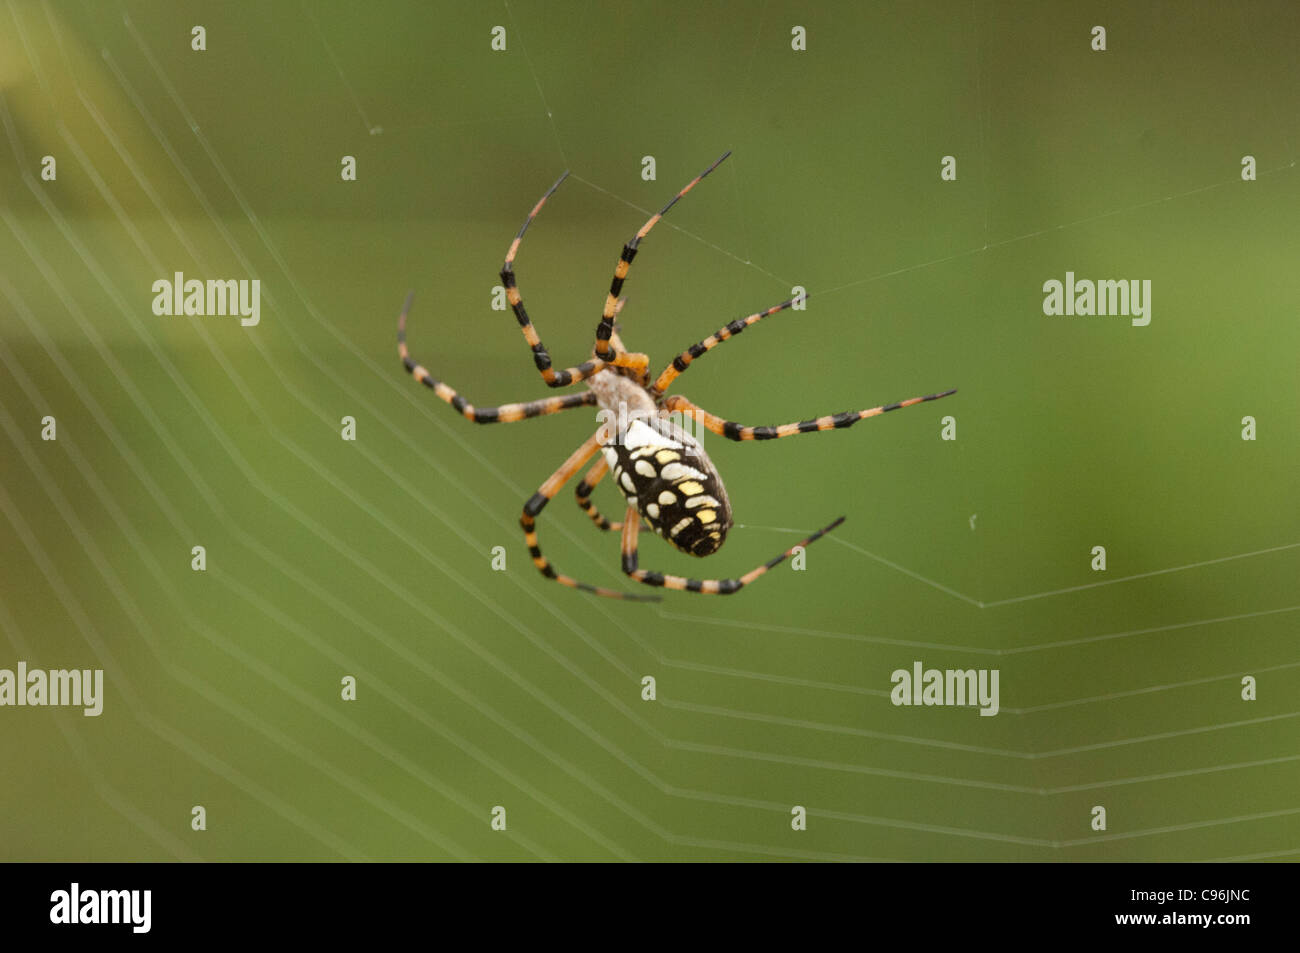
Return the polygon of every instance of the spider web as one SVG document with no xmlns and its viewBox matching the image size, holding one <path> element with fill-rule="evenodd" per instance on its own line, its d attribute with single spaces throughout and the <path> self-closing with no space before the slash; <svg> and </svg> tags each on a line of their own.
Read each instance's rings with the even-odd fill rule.
<svg viewBox="0 0 1300 953">
<path fill-rule="evenodd" d="M 8 209 L 0 209 L 6 236 L 78 327 L 150 428 L 149 444 L 164 448 L 208 509 L 257 563 L 363 634 L 368 647 L 416 668 L 476 719 L 531 749 L 618 821 L 595 828 L 581 812 L 450 718 L 439 716 L 367 665 L 365 653 L 341 651 L 295 620 L 245 576 L 219 567 L 210 574 L 217 586 L 298 644 L 385 692 L 412 727 L 518 792 L 562 827 L 618 858 L 637 859 L 647 837 L 675 849 L 801 858 L 871 859 L 839 850 L 801 850 L 779 844 L 769 833 L 772 813 L 789 815 L 782 797 L 724 792 L 727 784 L 682 784 L 645 754 L 647 747 L 814 772 L 898 779 L 921 785 L 1048 797 L 1296 762 L 1300 756 L 1232 760 L 1116 778 L 1100 774 L 1080 784 L 1005 783 L 960 770 L 921 772 L 898 767 L 889 758 L 805 757 L 777 744 L 763 749 L 701 743 L 642 711 L 597 674 L 599 664 L 633 684 L 650 658 L 657 672 L 692 672 L 724 682 L 880 698 L 889 692 L 855 682 L 805 679 L 667 655 L 654 638 L 609 606 L 534 600 L 536 582 L 520 573 L 505 574 L 522 605 L 538 606 L 541 618 L 499 603 L 484 586 L 367 499 L 354 500 L 377 529 L 415 555 L 426 569 L 451 579 L 485 615 L 554 662 L 581 695 L 630 724 L 647 744 L 631 748 L 604 729 L 589 708 L 545 685 L 382 568 L 318 515 L 305 511 L 241 448 L 241 442 L 139 319 L 105 259 L 26 171 L 22 185 L 105 301 L 169 377 L 176 392 L 258 495 L 369 581 L 622 769 L 631 782 L 611 783 L 591 763 L 503 708 L 500 698 L 441 669 L 314 580 L 241 520 L 150 405 L 132 367 L 116 359 L 41 235 Z M 474 446 L 473 437 L 388 367 L 373 360 L 313 301 L 222 157 L 129 13 L 122 13 L 127 45 L 100 51 L 114 82 L 205 215 L 196 223 L 173 213 L 160 185 L 104 113 L 105 92 L 82 83 L 50 5 L 22 8 L 5 4 L 52 115 L 54 79 L 32 33 L 47 28 L 74 82 L 79 105 L 201 272 L 217 274 L 203 237 L 215 233 L 248 277 L 259 277 L 252 237 L 288 287 L 288 301 L 264 290 L 268 311 L 300 309 L 310 322 L 310 335 L 283 321 L 295 360 L 330 378 L 347 401 L 455 493 L 455 501 L 433 495 L 361 442 L 355 449 L 408 501 L 475 552 L 487 549 L 482 523 L 513 534 L 512 522 L 396 419 L 392 401 L 403 401 L 443 439 L 522 499 L 529 494 Z M 83 544 L 93 569 L 169 677 L 332 784 L 448 856 L 477 857 L 453 823 L 415 816 L 385 790 L 276 725 L 218 682 L 169 660 L 166 640 L 14 415 L 3 408 L 0 426 L 66 531 Z M 90 650 L 104 664 L 143 730 L 264 806 L 330 852 L 365 859 L 365 846 L 277 794 L 157 709 L 142 678 L 117 658 L 111 640 L 26 512 L 33 503 L 0 491 L 0 511 Z M 78 436 L 60 438 L 75 471 L 189 629 L 254 678 L 289 685 L 293 701 L 455 808 L 463 825 L 482 822 L 479 797 L 330 707 L 192 608 Z M 672 694 L 657 704 L 705 725 L 738 720 L 808 737 L 834 736 L 1019 763 L 1209 735 L 1250 725 L 1295 724 L 1296 711 L 1059 747 L 1026 749 L 974 744 L 693 701 Z M 204 349 L 257 420 L 312 478 L 347 498 L 355 495 L 322 451 L 290 429 L 245 380 L 251 363 L 279 382 L 285 398 L 323 429 L 335 429 L 336 413 L 296 379 L 257 334 L 245 339 L 253 354 L 240 354 L 197 321 L 190 324 Z M 1240 813 L 1071 839 L 1032 823 L 1016 832 L 834 809 L 809 797 L 809 814 L 821 823 L 931 835 L 937 844 L 975 840 L 1069 856 L 1071 848 L 1292 816 L 1300 807 Z M 20 281 L 4 273 L 0 288 L 12 316 L 59 371 L 81 417 L 124 462 L 181 539 L 200 538 L 194 515 L 140 458 L 141 441 L 125 434 L 95 395 L 76 386 L 82 372 L 43 326 Z M 1300 544 L 1287 542 L 1081 585 L 990 599 L 965 593 L 845 538 L 831 536 L 843 552 L 982 611 L 1232 563 L 1274 558 Z M 74 718 L 57 717 L 57 727 L 100 796 L 164 853 L 191 860 L 195 852 L 164 831 L 149 808 L 113 784 Z M 990 242 L 987 201 L 981 247 L 858 278 L 817 293 L 818 299 L 1126 213 L 1219 190 L 1236 180 L 1225 180 Z M 53 133 L 88 176 L 120 232 L 153 274 L 168 274 L 166 250 L 116 202 L 117 188 L 70 125 L 55 117 Z M 1286 616 L 1298 604 L 1004 648 L 899 640 L 889 644 L 991 656 L 1054 651 L 1086 642 L 1117 642 L 1155 633 Z M 1013 717 L 1175 691 L 1300 666 L 1288 661 L 1238 672 L 1209 672 L 1124 690 L 1002 709 Z M 658 791 L 665 803 L 716 807 L 746 818 L 745 836 L 702 837 L 661 819 L 662 810 L 642 808 L 633 784 Z M 887 642 L 867 633 L 744 621 L 677 611 L 673 604 L 656 610 L 658 619 L 703 630 L 716 626 L 803 640 Z M 242 212 L 239 229 L 228 224 L 191 169 L 199 160 L 209 162 Z M 559 128 L 509 2 L 506 23 L 522 51 L 561 159 L 568 165 Z M 368 135 L 380 135 L 313 13 L 303 6 Z M 0 358 L 34 407 L 52 398 L 5 343 Z M 30 657 L 37 642 L 0 594 L 0 628 L 19 654 Z M 763 265 L 667 220 L 661 224 L 769 279 L 792 284 Z M 337 375 L 317 342 L 331 340 L 368 374 L 369 391 Z M 5 140 L 20 169 L 32 168 L 30 148 L 0 94 Z M 510 841 L 528 856 L 555 860 L 554 841 L 512 826 Z M 555 519 L 546 531 L 595 561 L 595 541 Z M 118 62 L 127 53 L 143 62 L 163 93 L 153 100 Z M 651 214 L 605 184 L 574 174 L 574 180 L 647 215 Z M 1217 859 L 1258 859 L 1296 854 L 1285 842 L 1276 849 Z M 741 524 L 762 533 L 807 533 L 806 529 Z M 1261 177 L 1289 173 L 1293 160 L 1260 172 Z M 755 28 L 754 50 L 764 29 L 766 3 Z M 174 110 L 181 122 L 160 117 L 162 107 Z M 583 656 L 561 636 L 577 636 Z M 731 185 L 743 188 L 733 163 Z"/>
</svg>

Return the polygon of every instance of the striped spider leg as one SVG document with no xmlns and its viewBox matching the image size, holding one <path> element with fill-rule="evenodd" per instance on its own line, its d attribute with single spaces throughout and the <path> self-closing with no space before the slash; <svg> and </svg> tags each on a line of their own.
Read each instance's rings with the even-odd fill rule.
<svg viewBox="0 0 1300 953">
<path fill-rule="evenodd" d="M 636 506 L 629 506 L 623 523 L 622 538 L 622 560 L 623 570 L 629 577 L 651 586 L 663 587 L 675 590 L 711 594 L 733 594 L 792 555 L 797 548 L 806 547 L 844 522 L 845 517 L 842 516 L 770 560 L 738 578 L 720 579 L 695 579 L 657 572 L 638 568 L 638 552 L 637 543 L 639 529 Z"/>
<path fill-rule="evenodd" d="M 602 455 L 575 487 L 575 497 L 578 505 L 592 520 L 601 531 L 620 532 L 623 526 L 623 522 L 611 522 L 600 512 L 590 498 L 594 489 L 609 472 L 608 464 Z"/>
<path fill-rule="evenodd" d="M 469 420 L 477 423 L 512 422 L 555 413 L 569 408 L 597 406 L 597 394 L 590 391 L 492 407 L 475 407 L 454 389 L 436 378 L 410 355 L 406 340 L 406 322 L 413 298 L 412 292 L 407 297 L 398 321 L 398 349 L 403 365 L 415 380 L 430 388 L 440 398 Z M 577 450 L 542 486 L 525 506 L 520 520 L 533 562 L 544 575 L 565 585 L 602 596 L 637 601 L 659 601 L 659 597 L 627 593 L 583 583 L 556 571 L 540 551 L 535 526 L 535 518 L 558 490 L 601 449 L 606 428 L 602 427 Z M 621 529 L 622 525 L 604 522 L 609 529 Z M 603 476 L 602 472 L 594 476 L 592 486 Z M 598 526 L 603 518 L 594 514 Z"/>
<path fill-rule="evenodd" d="M 605 369 L 607 362 L 603 360 L 593 360 L 559 371 L 553 370 L 551 357 L 542 342 L 524 307 L 513 269 L 513 263 L 528 227 L 549 198 L 569 175 L 567 170 L 547 191 L 531 210 L 508 250 L 500 275 L 508 300 L 523 334 L 533 353 L 536 366 L 546 384 L 551 387 L 563 387 L 585 379 Z"/>
<path fill-rule="evenodd" d="M 638 380 L 644 381 L 648 366 L 648 357 L 640 354 L 629 355 L 619 354 L 611 339 L 615 332 L 615 317 L 620 309 L 620 296 L 623 284 L 629 272 L 640 243 L 652 229 L 677 202 L 723 162 L 731 154 L 729 150 L 688 183 L 657 213 L 650 218 L 624 246 L 615 270 L 600 323 L 597 328 L 594 354 L 597 359 L 607 361 L 616 365 L 631 368 Z"/>
<path fill-rule="evenodd" d="M 696 359 L 766 317 L 791 307 L 796 299 L 790 299 L 765 310 L 731 322 L 704 340 L 681 352 L 661 373 L 648 390 L 668 410 L 693 414 L 708 430 L 730 439 L 740 441 L 770 439 L 823 430 L 847 428 L 859 420 L 954 394 L 956 389 L 859 411 L 852 411 L 779 426 L 744 426 L 713 415 L 681 396 L 661 397 L 668 388 Z"/>
<path fill-rule="evenodd" d="M 572 478 L 588 461 L 600 451 L 607 438 L 606 427 L 602 426 L 577 449 L 543 484 L 524 506 L 520 521 L 532 561 L 543 575 L 563 585 L 600 596 L 635 601 L 661 601 L 659 596 L 633 594 L 587 584 L 558 572 L 541 551 L 535 526 L 536 517 L 568 480 Z M 630 519 L 634 525 L 638 524 L 634 510 Z"/>
<path fill-rule="evenodd" d="M 800 434 L 846 428 L 861 420 L 905 407 L 946 397 L 957 391 L 953 389 L 942 393 L 928 395 L 867 409 L 844 412 L 777 426 L 754 426 L 742 425 L 711 414 L 681 395 L 673 395 L 666 398 L 664 404 L 666 409 L 692 415 L 709 431 L 735 441 L 763 440 L 781 438 Z"/>
<path fill-rule="evenodd" d="M 571 408 L 596 406 L 596 394 L 590 391 L 492 407 L 476 407 L 454 389 L 436 378 L 410 355 L 406 340 L 406 323 L 413 297 L 412 291 L 407 297 L 399 317 L 397 338 L 399 356 L 406 370 L 419 382 L 433 390 L 436 396 L 450 405 L 469 420 L 476 423 L 514 422 L 534 417 L 547 415 Z"/>
</svg>

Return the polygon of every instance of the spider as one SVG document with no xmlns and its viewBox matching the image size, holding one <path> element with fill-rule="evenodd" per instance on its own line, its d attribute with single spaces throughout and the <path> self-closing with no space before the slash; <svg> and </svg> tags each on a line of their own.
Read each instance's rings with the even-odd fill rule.
<svg viewBox="0 0 1300 953">
<path fill-rule="evenodd" d="M 844 522 L 843 515 L 779 555 L 736 579 L 693 579 L 638 568 L 638 537 L 642 524 L 681 551 L 704 558 L 720 549 L 732 524 L 731 508 L 719 473 L 697 438 L 674 416 L 734 441 L 764 440 L 849 427 L 860 420 L 953 394 L 953 390 L 867 409 L 836 414 L 778 426 L 747 426 L 715 416 L 680 395 L 665 396 L 666 389 L 699 357 L 760 320 L 794 306 L 796 298 L 733 321 L 681 353 L 651 382 L 648 355 L 625 350 L 616 320 L 626 300 L 619 296 L 640 243 L 671 207 L 730 155 L 729 151 L 688 183 L 624 245 L 595 335 L 592 360 L 557 371 L 525 309 L 516 281 L 513 263 L 529 225 L 569 174 L 566 170 L 535 205 L 510 245 L 500 274 L 504 291 L 545 383 L 555 389 L 585 381 L 587 391 L 494 407 L 477 407 L 410 357 L 405 330 L 414 292 L 408 295 L 398 320 L 398 353 L 407 372 L 474 423 L 514 422 L 580 407 L 600 407 L 601 427 L 581 444 L 524 505 L 520 522 L 533 563 L 544 576 L 567 586 L 605 597 L 658 602 L 659 595 L 640 595 L 587 584 L 557 571 L 540 550 L 535 519 L 560 489 L 593 458 L 598 458 L 575 488 L 576 501 L 602 531 L 621 531 L 622 569 L 627 576 L 646 585 L 698 593 L 733 594 L 789 557 L 799 547 L 808 546 Z M 589 496 L 610 470 L 627 503 L 622 522 L 611 522 L 599 513 Z"/>
</svg>

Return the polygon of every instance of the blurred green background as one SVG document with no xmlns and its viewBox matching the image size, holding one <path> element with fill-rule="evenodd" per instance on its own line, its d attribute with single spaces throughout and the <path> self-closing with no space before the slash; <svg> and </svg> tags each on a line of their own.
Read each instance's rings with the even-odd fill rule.
<svg viewBox="0 0 1300 953">
<path fill-rule="evenodd" d="M 0 664 L 106 669 L 105 713 L 0 708 L 0 859 L 670 859 L 1113 860 L 1292 859 L 1300 852 L 1300 512 L 1297 505 L 1300 71 L 1296 4 L 794 3 L 255 3 L 6 1 L 0 24 Z M 729 320 L 810 289 L 807 311 L 781 313 L 698 363 L 677 388 L 714 412 L 751 425 L 781 423 L 957 387 L 959 394 L 838 433 L 760 444 L 707 441 L 740 523 L 719 555 L 699 562 L 646 538 L 642 566 L 693 575 L 738 576 L 839 514 L 849 519 L 794 571 L 787 564 L 730 599 L 670 593 L 656 606 L 599 601 L 549 583 L 530 566 L 517 523 L 521 504 L 595 425 L 587 410 L 496 428 L 471 426 L 401 372 L 394 321 L 405 292 L 416 290 L 409 337 L 414 355 L 480 406 L 547 395 L 511 315 L 490 308 L 502 256 L 525 214 L 563 169 L 573 173 L 530 230 L 516 265 L 529 311 L 561 366 L 585 357 L 621 244 L 683 184 L 728 148 L 734 154 L 646 239 L 628 282 L 623 337 L 659 365 Z M 617 538 L 594 531 L 565 488 L 539 521 L 543 548 L 563 572 L 622 589 Z M 891 671 L 927 666 L 999 669 L 1002 713 L 890 705 Z M 152 315 L 152 281 L 172 275 L 262 280 L 261 321 Z M 1042 283 L 1066 276 L 1151 279 L 1153 319 L 1044 316 Z M 594 498 L 613 517 L 620 501 L 608 480 Z M 1240 699 L 1242 675 L 1258 678 L 1258 701 Z M 190 571 L 192 546 L 206 546 L 207 572 Z M 340 700 L 342 676 L 358 678 L 357 701 Z M 191 806 L 207 808 L 207 831 L 190 830 Z M 791 830 L 791 806 L 807 807 L 808 830 Z M 957 181 L 940 181 L 942 156 L 957 158 Z M 40 440 L 44 415 L 57 417 L 58 441 Z M 489 829 L 494 805 L 507 808 L 508 831 Z M 342 156 L 357 158 L 357 181 L 340 180 Z M 657 678 L 657 701 L 640 700 L 642 676 Z M 1106 52 L 1089 48 L 1093 25 L 1107 28 Z M 1258 180 L 1241 181 L 1242 156 L 1256 157 Z M 508 572 L 490 570 L 494 546 L 506 547 Z M 939 439 L 943 416 L 956 417 L 957 441 Z M 339 439 L 344 415 L 357 419 L 356 442 Z M 1258 440 L 1241 440 L 1243 416 L 1257 418 Z M 57 180 L 39 178 L 44 155 L 57 158 Z M 1107 548 L 1106 572 L 1090 570 L 1095 545 Z"/>
</svg>

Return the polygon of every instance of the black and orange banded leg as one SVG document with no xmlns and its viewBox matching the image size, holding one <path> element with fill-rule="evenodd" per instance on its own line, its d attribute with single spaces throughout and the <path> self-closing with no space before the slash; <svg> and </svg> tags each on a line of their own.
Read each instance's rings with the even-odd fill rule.
<svg viewBox="0 0 1300 953">
<path fill-rule="evenodd" d="M 551 563 L 541 552 L 535 525 L 536 517 L 568 480 L 580 470 L 600 449 L 606 438 L 603 426 L 579 447 L 524 505 L 520 521 L 533 563 L 543 575 L 563 585 L 600 596 L 633 601 L 660 601 L 660 597 L 633 594 L 591 585 L 557 572 Z"/>
<path fill-rule="evenodd" d="M 520 326 L 523 334 L 533 353 L 536 366 L 546 384 L 551 387 L 562 387 L 584 379 L 604 369 L 608 364 L 602 360 L 588 361 L 574 367 L 557 371 L 553 369 L 550 355 L 541 340 L 524 307 L 513 269 L 513 262 L 527 229 L 547 200 L 570 174 L 566 171 L 548 190 L 532 209 L 509 248 L 500 275 L 508 300 Z"/>
<path fill-rule="evenodd" d="M 748 327 L 766 317 L 792 307 L 797 299 L 792 298 L 768 309 L 731 322 L 704 340 L 694 345 L 674 358 L 670 365 L 663 370 L 650 389 L 651 395 L 657 397 L 666 391 L 680 374 L 684 372 L 694 360 L 711 350 L 719 344 L 742 332 Z"/>
<path fill-rule="evenodd" d="M 604 531 L 620 532 L 624 523 L 609 521 L 590 500 L 590 496 L 594 489 L 608 472 L 608 465 L 603 458 L 597 458 L 597 461 L 575 488 L 575 497 L 580 508 L 591 518 L 598 528 Z"/>
<path fill-rule="evenodd" d="M 863 410 L 845 412 L 777 426 L 749 426 L 730 421 L 707 412 L 681 395 L 667 397 L 663 406 L 667 411 L 680 411 L 685 415 L 691 415 L 710 431 L 735 441 L 763 440 L 781 438 L 800 434 L 846 428 L 863 419 L 880 415 L 890 411 L 941 398 L 954 394 L 957 390 L 953 389 L 941 393 L 918 397 L 891 404 Z"/>
<path fill-rule="evenodd" d="M 622 522 L 611 522 L 599 512 L 594 503 L 590 500 L 590 496 L 594 489 L 608 472 L 608 465 L 603 457 L 599 457 L 596 462 L 575 488 L 575 495 L 578 506 L 591 518 L 598 528 L 604 531 L 620 531 L 622 527 Z"/>
<path fill-rule="evenodd" d="M 629 505 L 622 532 L 622 557 L 623 571 L 632 578 L 647 585 L 682 591 L 710 594 L 730 594 L 736 592 L 791 556 L 796 548 L 808 546 L 844 522 L 845 517 L 841 516 L 829 524 L 770 560 L 738 578 L 701 580 L 666 574 L 638 568 L 638 554 L 637 543 L 639 528 L 636 508 Z"/>
<path fill-rule="evenodd" d="M 624 359 L 610 343 L 614 330 L 615 319 L 622 287 L 641 241 L 672 207 L 679 200 L 730 155 L 730 149 L 687 184 L 625 244 L 616 267 L 600 322 L 596 330 L 596 340 L 594 352 L 597 359 L 621 366 Z"/>
<path fill-rule="evenodd" d="M 406 321 L 413 298 L 413 292 L 408 295 L 399 318 L 397 339 L 399 356 L 405 368 L 419 382 L 433 390 L 436 396 L 446 402 L 470 421 L 478 423 L 513 422 L 534 417 L 552 414 L 569 408 L 596 405 L 596 395 L 590 391 L 492 407 L 476 407 L 450 386 L 432 376 L 428 370 L 411 357 L 406 341 Z"/>
</svg>

